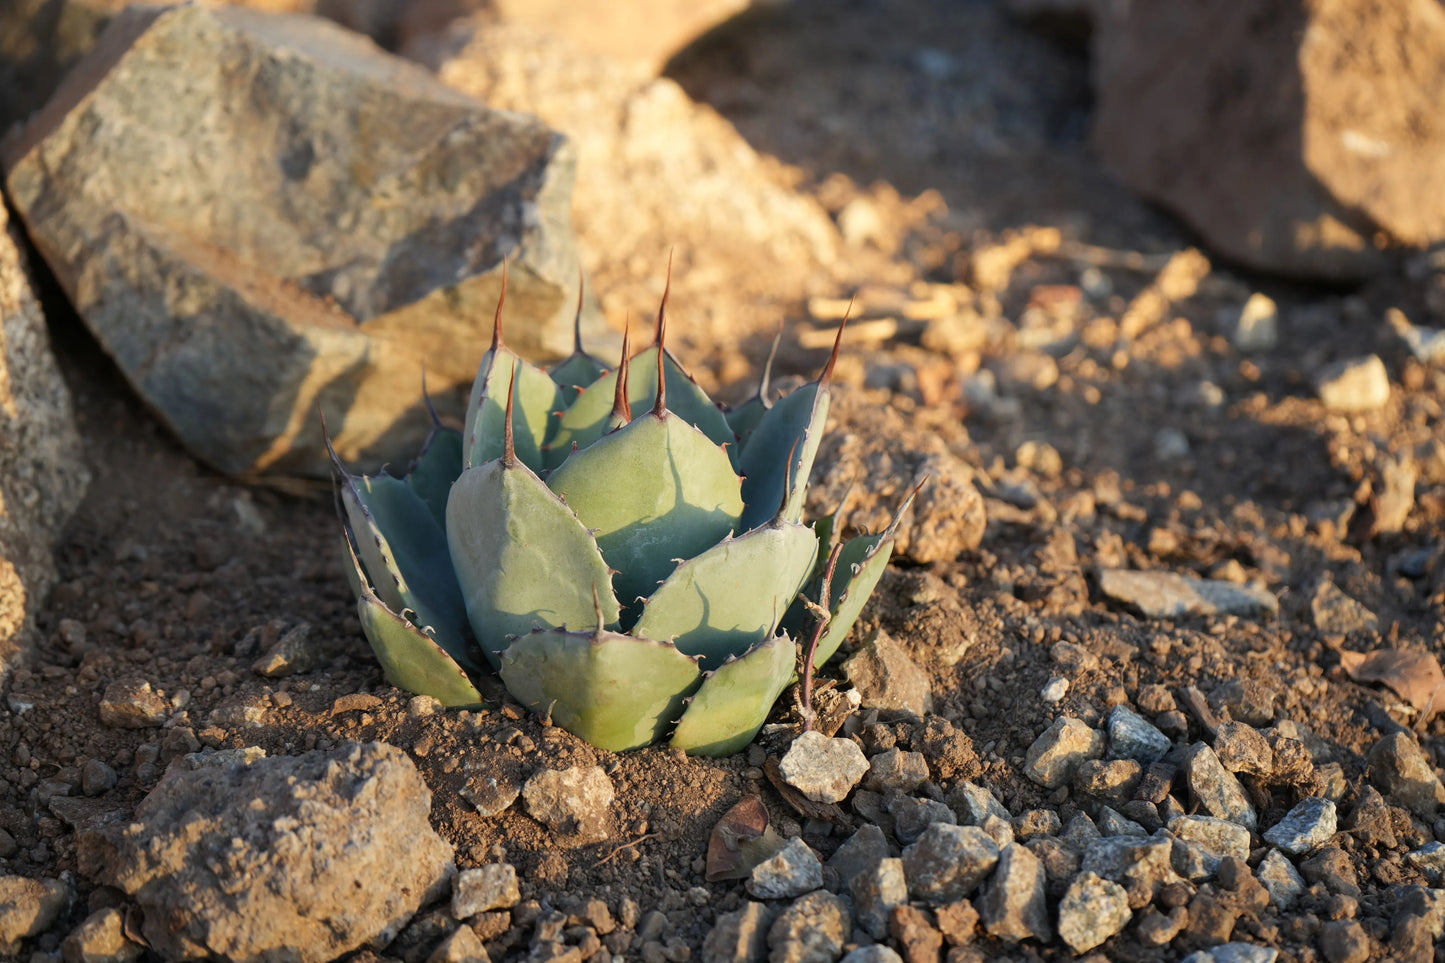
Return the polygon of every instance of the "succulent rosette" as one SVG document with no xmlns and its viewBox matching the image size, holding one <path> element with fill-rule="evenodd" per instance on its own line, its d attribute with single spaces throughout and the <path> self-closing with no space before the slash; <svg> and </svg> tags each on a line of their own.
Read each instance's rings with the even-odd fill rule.
<svg viewBox="0 0 1445 963">
<path fill-rule="evenodd" d="M 351 475 L 338 461 L 340 505 L 361 625 L 391 683 L 456 707 L 483 702 L 474 680 L 491 665 L 515 699 L 600 748 L 621 751 L 664 740 L 691 753 L 723 756 L 747 745 L 799 668 L 798 638 L 815 627 L 814 612 L 828 611 L 812 658 L 819 667 L 837 651 L 888 563 L 897 526 L 842 542 L 830 582 L 824 571 L 838 541 L 836 518 L 803 524 L 806 485 L 830 405 L 828 379 L 838 348 L 818 379 L 769 405 L 765 386 L 747 403 L 729 410 L 716 406 L 665 347 L 667 294 L 663 294 L 654 345 L 630 357 L 626 338 L 620 364 L 613 370 L 582 350 L 546 369 L 527 363 L 502 344 L 500 303 L 492 347 L 481 361 L 462 432 L 436 425 L 405 477 Z"/>
</svg>

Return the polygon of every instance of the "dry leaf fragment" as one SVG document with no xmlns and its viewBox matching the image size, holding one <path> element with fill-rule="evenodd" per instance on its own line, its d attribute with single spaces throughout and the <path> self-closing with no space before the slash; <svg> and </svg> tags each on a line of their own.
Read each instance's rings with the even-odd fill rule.
<svg viewBox="0 0 1445 963">
<path fill-rule="evenodd" d="M 730 809 L 714 827 L 710 837 L 706 861 L 706 878 L 710 881 L 747 878 L 755 866 L 769 858 L 783 847 L 784 842 L 769 825 L 769 815 L 760 797 L 756 795 L 748 795 Z"/>
<path fill-rule="evenodd" d="M 1361 653 L 1343 650 L 1339 652 L 1342 667 L 1353 681 L 1364 683 L 1381 682 L 1421 713 L 1417 726 L 1423 726 L 1435 715 L 1445 711 L 1445 676 L 1435 655 L 1422 650 L 1381 649 L 1368 653 Z"/>
</svg>

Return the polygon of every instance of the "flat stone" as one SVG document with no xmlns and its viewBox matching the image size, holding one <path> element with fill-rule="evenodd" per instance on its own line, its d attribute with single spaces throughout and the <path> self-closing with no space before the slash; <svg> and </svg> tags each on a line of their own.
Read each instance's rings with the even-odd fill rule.
<svg viewBox="0 0 1445 963">
<path fill-rule="evenodd" d="M 901 750 L 895 747 L 872 756 L 869 760 L 869 770 L 862 783 L 865 788 L 881 792 L 895 791 L 909 794 L 929 778 L 929 772 L 925 756 L 921 753 Z"/>
<path fill-rule="evenodd" d="M 1186 776 L 1191 794 L 1209 815 L 1232 820 L 1252 831 L 1257 830 L 1257 817 L 1238 779 L 1222 766 L 1217 755 L 1207 744 L 1198 743 L 1191 747 L 1186 765 Z"/>
<path fill-rule="evenodd" d="M 843 946 L 852 930 L 851 916 L 845 899 L 827 891 L 819 890 L 803 896 L 782 912 L 769 929 L 770 963 L 833 963 L 841 954 Z"/>
<path fill-rule="evenodd" d="M 519 903 L 520 895 L 515 867 L 506 863 L 497 863 L 461 871 L 453 884 L 451 908 L 453 917 L 460 922 L 478 914 L 497 909 L 508 909 Z"/>
<path fill-rule="evenodd" d="M 1111 599 L 1136 609 L 1149 618 L 1177 618 L 1190 615 L 1205 616 L 1237 615 L 1243 617 L 1254 617 L 1277 613 L 1278 600 L 1265 590 L 1218 580 L 1205 579 L 1168 572 L 1119 569 L 1100 569 L 1099 585 L 1102 592 Z"/>
<path fill-rule="evenodd" d="M 1255 876 L 1268 892 L 1272 903 L 1281 911 L 1287 910 L 1304 891 L 1306 887 L 1305 881 L 1289 859 L 1277 850 L 1271 849 L 1260 862 L 1255 872 Z"/>
<path fill-rule="evenodd" d="M 876 939 L 882 939 L 887 935 L 889 919 L 893 908 L 907 902 L 908 892 L 902 859 L 889 858 L 880 861 L 877 865 L 848 881 L 848 887 L 852 897 L 856 924 Z"/>
<path fill-rule="evenodd" d="M 407 463 L 432 425 L 421 396 L 422 367 L 439 408 L 457 417 L 490 337 L 503 257 L 511 257 L 508 343 L 530 357 L 560 357 L 570 350 L 580 264 L 569 221 L 575 158 L 569 142 L 534 117 L 490 108 L 447 87 L 426 69 L 385 53 L 365 39 L 322 19 L 261 14 L 239 7 L 180 6 L 126 10 L 115 17 L 54 98 L 2 147 L 9 194 L 73 305 L 140 395 L 191 452 L 227 475 L 265 472 L 330 476 L 316 407 L 326 410 L 341 458 L 363 470 Z"/>
<path fill-rule="evenodd" d="M 1107 726 L 1108 738 L 1107 759 L 1131 759 L 1146 767 L 1156 762 L 1164 756 L 1172 746 L 1172 741 L 1155 726 L 1136 712 L 1124 705 L 1118 705 L 1111 711 Z"/>
<path fill-rule="evenodd" d="M 458 794 L 475 808 L 482 817 L 495 817 L 510 808 L 521 795 L 522 787 L 521 783 L 505 775 L 501 776 L 484 775 L 471 777 L 459 790 Z"/>
<path fill-rule="evenodd" d="M 780 772 L 787 783 L 815 802 L 836 803 L 844 799 L 869 770 L 869 764 L 860 747 L 850 739 L 827 737 L 814 729 L 803 733 L 794 740 L 780 762 Z"/>
<path fill-rule="evenodd" d="M 154 690 L 148 681 L 141 679 L 121 679 L 109 684 L 103 694 L 99 707 L 100 721 L 106 725 L 126 729 L 157 728 L 163 725 L 171 713 L 171 704 L 164 695 Z"/>
<path fill-rule="evenodd" d="M 563 770 L 543 769 L 532 775 L 523 786 L 521 794 L 529 815 L 562 836 L 593 842 L 607 838 L 611 821 L 609 809 L 615 794 L 614 785 L 600 766 L 578 766 Z"/>
<path fill-rule="evenodd" d="M 1301 855 L 1311 852 L 1331 839 L 1335 834 L 1337 827 L 1336 804 L 1330 800 L 1317 797 L 1308 797 L 1296 804 L 1281 821 L 1263 833 L 1265 841 L 1290 855 Z"/>
<path fill-rule="evenodd" d="M 29 878 L 15 875 L 0 876 L 0 953 L 10 955 L 18 952 L 20 940 L 37 935 L 47 930 L 67 907 L 69 899 L 65 886 L 58 880 Z"/>
<path fill-rule="evenodd" d="M 908 711 L 921 718 L 933 709 L 933 696 L 929 674 L 915 663 L 905 648 L 880 629 L 841 665 L 843 674 L 859 693 L 865 707 Z"/>
<path fill-rule="evenodd" d="M 982 924 L 990 936 L 1011 943 L 1031 938 L 1046 943 L 1053 939 L 1046 897 L 1046 874 L 1040 861 L 1028 848 L 1020 844 L 1012 844 L 1001 849 L 995 872 L 986 884 L 983 895 L 976 903 Z"/>
<path fill-rule="evenodd" d="M 1445 803 L 1445 787 L 1418 744 L 1406 734 L 1398 732 L 1381 739 L 1372 746 L 1367 755 L 1369 780 L 1389 799 L 1425 819 L 1432 819 L 1437 808 Z"/>
<path fill-rule="evenodd" d="M 1132 917 L 1126 890 L 1117 883 L 1104 879 L 1093 873 L 1082 873 L 1073 880 L 1059 905 L 1058 933 L 1061 939 L 1078 955 L 1098 946 L 1122 930 Z"/>
<path fill-rule="evenodd" d="M 91 914 L 67 935 L 61 946 L 62 959 L 69 963 L 128 963 L 141 959 L 145 951 L 143 946 L 127 938 L 125 934 L 124 916 L 120 909 L 108 906 Z"/>
<path fill-rule="evenodd" d="M 196 958 L 254 959 L 282 955 L 302 963 L 329 961 L 373 940 L 390 942 L 422 904 L 443 894 L 454 872 L 451 847 L 430 826 L 431 793 L 408 756 L 398 748 L 375 742 L 289 756 L 246 759 L 232 754 L 195 754 L 176 763 L 136 809 L 133 820 L 81 840 L 81 872 L 118 889 L 146 911 L 140 929 L 156 954 L 169 959 Z"/>
<path fill-rule="evenodd" d="M 936 823 L 929 827 L 918 840 L 904 850 L 902 860 L 910 894 L 919 900 L 933 904 L 947 903 L 968 896 L 993 870 L 999 859 L 999 847 L 982 828 L 971 826 L 959 826 Z"/>
<path fill-rule="evenodd" d="M 39 641 L 39 632 L 31 620 L 58 578 L 53 545 L 86 491 L 90 474 L 75 422 L 70 394 L 53 356 L 45 320 L 29 279 L 28 266 L 17 226 L 10 224 L 7 205 L 0 204 L 0 683 Z M 73 654 L 80 653 L 80 645 L 72 645 Z"/>
<path fill-rule="evenodd" d="M 1027 749 L 1024 770 L 1025 775 L 1036 783 L 1050 789 L 1058 788 L 1072 778 L 1079 765 L 1087 759 L 1099 759 L 1103 754 L 1105 739 L 1104 734 L 1093 729 L 1078 719 L 1061 715 Z"/>
<path fill-rule="evenodd" d="M 1331 411 L 1345 413 L 1369 412 L 1383 407 L 1389 400 L 1391 389 L 1388 373 L 1381 359 L 1375 354 L 1338 361 L 1320 370 L 1316 380 L 1316 387 L 1323 405 Z"/>
<path fill-rule="evenodd" d="M 823 885 L 822 864 L 809 846 L 801 838 L 792 838 L 773 856 L 754 867 L 745 886 L 750 895 L 763 899 L 788 899 L 818 889 Z"/>
</svg>

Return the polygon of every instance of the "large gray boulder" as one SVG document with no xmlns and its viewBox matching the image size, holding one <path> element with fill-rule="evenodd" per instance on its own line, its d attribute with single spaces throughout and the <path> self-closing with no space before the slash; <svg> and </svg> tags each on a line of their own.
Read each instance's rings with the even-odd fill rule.
<svg viewBox="0 0 1445 963">
<path fill-rule="evenodd" d="M 1445 241 L 1445 114 L 1445 7 L 1436 0 L 1388 0 L 1364 5 L 1347 0 L 1259 0 L 1154 0 L 1147 3 L 1093 3 L 1096 104 L 1093 140 L 1097 152 L 1131 186 L 1179 214 L 1219 252 L 1254 268 L 1297 276 L 1344 279 L 1364 277 L 1386 264 L 1378 245 L 1418 248 Z"/>
<path fill-rule="evenodd" d="M 35 633 L 30 621 L 56 579 L 52 544 L 84 495 L 90 477 L 74 419 L 70 395 L 53 357 L 41 308 L 29 284 L 25 260 L 5 205 L 0 201 L 0 680 L 34 642 Z"/>
<path fill-rule="evenodd" d="M 142 932 L 161 959 L 188 959 L 328 961 L 374 940 L 383 945 L 393 939 L 419 907 L 445 893 L 455 872 L 452 848 L 429 824 L 430 791 L 406 753 L 394 747 L 373 741 L 290 757 L 256 758 L 239 749 L 187 757 L 177 761 L 126 822 L 90 831 L 81 839 L 81 871 L 124 892 L 143 911 Z"/>
<path fill-rule="evenodd" d="M 569 217 L 575 161 L 566 140 L 535 118 L 490 109 L 348 31 L 320 19 L 186 5 L 168 8 L 131 7 L 116 17 L 46 105 L 0 151 L 12 196 L 35 242 L 84 319 L 139 393 L 192 452 L 225 473 L 327 474 L 317 407 L 324 408 L 341 455 L 365 468 L 407 461 L 429 424 L 420 391 L 423 365 L 444 409 L 455 411 L 489 341 L 503 258 L 511 259 L 507 339 L 521 353 L 542 359 L 569 351 L 579 274 Z"/>
</svg>

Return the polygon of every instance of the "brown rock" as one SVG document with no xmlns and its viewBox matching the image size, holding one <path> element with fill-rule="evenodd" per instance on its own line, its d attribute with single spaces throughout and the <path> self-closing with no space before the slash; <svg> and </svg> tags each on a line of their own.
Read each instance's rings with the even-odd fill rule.
<svg viewBox="0 0 1445 963">
<path fill-rule="evenodd" d="M 579 264 L 569 224 L 573 155 L 562 137 L 535 119 L 489 109 L 440 84 L 425 70 L 379 52 L 370 42 L 320 19 L 260 16 L 240 8 L 130 8 L 118 16 L 48 104 L 3 147 L 9 193 L 63 289 L 130 382 L 190 450 L 221 471 L 329 474 L 316 408 L 327 410 L 340 454 L 371 471 L 384 462 L 404 464 L 431 425 L 421 398 L 421 366 L 440 405 L 460 414 L 462 398 L 452 387 L 469 383 L 490 340 L 503 256 L 512 256 L 509 342 L 524 354 L 558 355 L 570 350 Z"/>
<path fill-rule="evenodd" d="M 247 761 L 227 752 L 176 764 L 136 809 L 133 821 L 83 842 L 100 882 L 118 888 L 145 911 L 142 931 L 156 953 L 170 959 L 209 957 L 257 959 L 280 954 L 298 961 L 328 961 L 378 937 L 389 942 L 422 903 L 443 893 L 453 871 L 451 847 L 428 824 L 431 794 L 405 752 L 382 743 L 348 744 L 331 751 Z"/>
<path fill-rule="evenodd" d="M 42 933 L 52 925 L 69 902 L 65 886 L 58 880 L 41 880 L 12 875 L 0 876 L 0 953 L 9 956 L 17 952 L 20 940 Z"/>
<path fill-rule="evenodd" d="M 842 672 L 862 697 L 864 707 L 906 710 L 921 718 L 933 709 L 933 697 L 930 676 L 914 662 L 903 647 L 880 628 L 853 654 L 842 664 Z"/>
<path fill-rule="evenodd" d="M 943 942 L 943 936 L 932 924 L 924 910 L 905 904 L 894 908 L 890 914 L 889 930 L 900 951 L 905 963 L 937 963 Z"/>
<path fill-rule="evenodd" d="M 29 621 L 57 578 L 52 543 L 84 495 L 89 477 L 72 412 L 70 395 L 52 356 L 44 318 L 29 281 L 17 230 L 9 222 L 8 208 L 0 202 L 0 681 L 20 660 L 21 654 L 34 643 L 36 633 Z"/>
<path fill-rule="evenodd" d="M 1445 180 L 1445 128 L 1435 107 L 1445 95 L 1445 12 L 1435 0 L 1388 0 L 1367 6 L 1340 0 L 1303 4 L 1282 0 L 1242 5 L 1220 0 L 1197 3 L 1100 4 L 1095 30 L 1095 87 L 1097 98 L 1093 141 L 1101 156 L 1136 189 L 1176 211 L 1220 251 L 1253 267 L 1295 275 L 1342 279 L 1364 277 L 1383 266 L 1375 245 L 1375 232 L 1384 232 L 1394 243 L 1424 247 L 1445 237 L 1445 202 L 1431 186 Z"/>
</svg>

